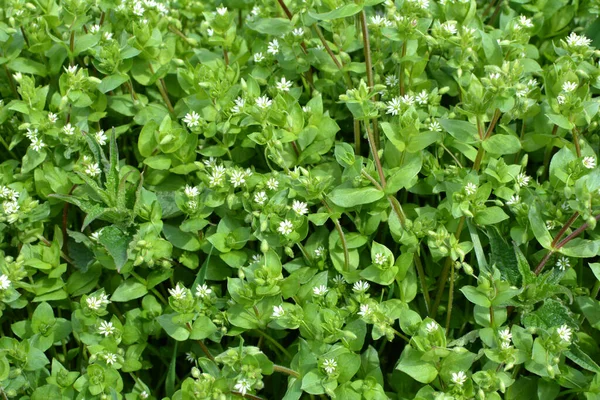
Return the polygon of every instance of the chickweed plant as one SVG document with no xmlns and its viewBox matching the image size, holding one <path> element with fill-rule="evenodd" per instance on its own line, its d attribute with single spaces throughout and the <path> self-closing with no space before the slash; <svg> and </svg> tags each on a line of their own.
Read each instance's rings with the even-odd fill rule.
<svg viewBox="0 0 600 400">
<path fill-rule="evenodd" d="M 600 74 L 600 1 L 594 0 L 0 0 L 0 400 L 167 399 L 177 400 L 276 399 L 401 400 L 600 399 L 600 227 L 599 112 Z"/>
</svg>

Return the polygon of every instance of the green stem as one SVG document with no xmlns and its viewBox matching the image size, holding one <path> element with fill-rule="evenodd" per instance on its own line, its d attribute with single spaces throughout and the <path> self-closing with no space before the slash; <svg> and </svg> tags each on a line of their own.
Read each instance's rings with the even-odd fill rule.
<svg viewBox="0 0 600 400">
<path fill-rule="evenodd" d="M 454 274 L 455 270 L 454 266 L 454 262 L 451 263 L 450 272 L 450 283 L 449 292 L 448 305 L 446 321 L 446 336 L 447 334 L 448 336 L 450 327 L 452 310 L 453 306 L 454 288 Z"/>
<path fill-rule="evenodd" d="M 426 282 L 424 269 L 419 256 L 416 251 L 414 254 L 414 261 L 416 266 L 417 272 L 420 282 L 425 302 L 427 315 L 429 315 L 431 311 L 431 299 L 430 299 L 428 287 Z"/>
<path fill-rule="evenodd" d="M 157 84 L 160 94 L 164 101 L 168 109 L 170 114 L 174 117 L 175 116 L 175 112 L 170 100 L 168 96 L 168 93 L 165 82 L 164 82 L 163 78 L 159 78 Z M 149 69 L 154 76 L 155 72 L 151 64 L 152 63 L 148 63 Z"/>
<path fill-rule="evenodd" d="M 568 229 L 575 221 L 578 218 L 579 214 L 577 210 L 563 226 L 551 243 L 551 247 L 554 248 L 554 247 L 562 237 L 564 234 Z"/>
<path fill-rule="evenodd" d="M 360 121 L 356 120 L 354 120 L 354 136 L 355 150 L 355 154 L 360 155 L 361 150 L 361 146 L 360 141 L 361 143 L 360 125 Z"/>
<path fill-rule="evenodd" d="M 341 226 L 338 219 L 333 217 L 333 211 L 325 199 L 323 197 L 322 203 L 327 209 L 330 215 L 331 220 L 333 221 L 337 231 L 340 237 L 340 241 L 341 241 L 344 253 L 344 270 L 349 272 L 349 252 L 345 235 Z"/>
<path fill-rule="evenodd" d="M 490 327 L 493 328 L 495 327 L 495 317 L 494 310 L 493 306 L 490 306 L 489 309 L 490 323 Z"/>
<path fill-rule="evenodd" d="M 367 79 L 369 88 L 372 90 L 374 86 L 374 81 L 372 59 L 367 21 L 366 16 L 364 9 L 360 12 L 360 19 L 362 31 L 364 49 L 364 53 L 366 66 Z M 373 135 L 374 142 L 377 148 L 379 145 L 379 134 L 378 129 L 377 118 L 373 118 L 373 125 L 374 137 Z M 385 186 L 384 180 L 381 185 Z"/>
<path fill-rule="evenodd" d="M 378 174 L 380 179 L 381 186 L 384 190 L 386 186 L 386 181 L 383 170 L 381 162 L 379 158 L 376 140 L 373 133 L 369 127 L 369 123 L 365 120 L 365 128 L 367 132 L 367 135 L 370 148 Z"/>
<path fill-rule="evenodd" d="M 257 330 L 258 333 L 263 337 L 270 342 L 282 352 L 287 358 L 291 360 L 293 357 L 278 341 L 271 336 L 265 332 L 261 330 Z"/>
<path fill-rule="evenodd" d="M 286 367 L 280 365 L 274 364 L 273 366 L 273 370 L 277 372 L 283 373 L 293 377 L 298 378 L 300 377 L 300 374 L 296 371 Z"/>
<path fill-rule="evenodd" d="M 575 146 L 577 157 L 581 157 L 581 149 L 579 143 L 578 136 L 578 132 L 576 127 L 574 127 L 572 131 L 573 141 L 573 142 Z"/>
<path fill-rule="evenodd" d="M 405 57 L 406 53 L 406 40 L 405 40 L 402 45 L 401 55 L 401 59 L 399 63 L 399 75 L 400 95 L 404 97 L 405 91 L 404 77 L 404 73 L 403 58 Z"/>
<path fill-rule="evenodd" d="M 401 338 L 407 342 L 408 343 L 410 342 L 410 338 L 409 338 L 395 329 L 393 328 L 392 328 L 394 332 L 395 335 Z"/>
</svg>

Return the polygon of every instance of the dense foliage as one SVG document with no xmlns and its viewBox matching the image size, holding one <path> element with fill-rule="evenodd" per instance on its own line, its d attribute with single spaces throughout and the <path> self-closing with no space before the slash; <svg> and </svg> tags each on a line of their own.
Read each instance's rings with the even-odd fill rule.
<svg viewBox="0 0 600 400">
<path fill-rule="evenodd" d="M 342 399 L 600 399 L 600 314 L 599 291 L 600 211 L 599 128 L 600 56 L 591 39 L 600 39 L 600 1 L 534 0 L 356 0 L 170 0 L 0 0 L 0 399 L 310 399 L 328 397 Z"/>
</svg>

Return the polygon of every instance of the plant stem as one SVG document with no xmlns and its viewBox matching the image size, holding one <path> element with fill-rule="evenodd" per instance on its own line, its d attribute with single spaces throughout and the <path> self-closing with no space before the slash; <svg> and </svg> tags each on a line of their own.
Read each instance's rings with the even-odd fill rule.
<svg viewBox="0 0 600 400">
<path fill-rule="evenodd" d="M 577 157 L 581 157 L 581 149 L 579 143 L 578 136 L 578 132 L 576 127 L 574 127 L 572 131 L 573 141 L 573 142 L 575 146 Z"/>
<path fill-rule="evenodd" d="M 180 37 L 187 42 L 188 38 L 179 30 L 175 27 L 171 25 L 169 25 L 168 29 L 172 32 L 174 33 Z"/>
<path fill-rule="evenodd" d="M 544 155 L 544 160 L 543 179 L 547 179 L 549 175 L 549 167 L 550 159 L 552 154 L 553 146 L 552 144 L 548 145 L 547 144 Z M 558 125 L 554 125 L 551 133 L 553 137 L 557 135 L 556 134 L 558 129 Z"/>
<path fill-rule="evenodd" d="M 10 87 L 14 94 L 16 99 L 19 99 L 19 94 L 13 79 L 12 75 L 9 70 L 6 64 L 3 65 Z"/>
<path fill-rule="evenodd" d="M 157 86 L 162 97 L 169 111 L 172 116 L 175 116 L 175 112 L 168 95 L 167 89 L 164 81 L 161 77 L 158 80 Z M 149 64 L 149 68 L 152 74 L 155 74 L 155 72 L 150 62 Z"/>
<path fill-rule="evenodd" d="M 429 315 L 431 311 L 431 301 L 425 277 L 424 269 L 419 256 L 416 251 L 414 254 L 414 261 L 417 269 L 417 273 L 419 278 L 423 294 L 425 302 L 427 315 Z"/>
<path fill-rule="evenodd" d="M 410 341 L 410 339 L 406 336 L 398 331 L 396 329 L 392 328 L 394 332 L 395 335 L 401 338 L 407 342 L 408 344 Z"/>
<path fill-rule="evenodd" d="M 74 64 L 74 59 L 73 55 L 74 51 L 75 31 L 71 31 L 70 38 L 70 44 L 69 46 L 71 54 L 70 57 L 71 55 L 70 65 L 73 66 Z"/>
<path fill-rule="evenodd" d="M 374 135 L 369 127 L 369 123 L 365 120 L 365 128 L 367 132 L 368 141 L 374 160 L 381 184 L 381 187 L 385 189 L 386 185 L 386 182 L 381 162 L 379 158 L 377 146 Z M 373 121 L 376 123 L 376 120 Z"/>
<path fill-rule="evenodd" d="M 257 330 L 258 333 L 267 340 L 271 342 L 276 347 L 289 359 L 291 360 L 293 358 L 291 354 L 275 339 L 271 336 L 265 332 L 261 330 Z"/>
<path fill-rule="evenodd" d="M 344 253 L 344 270 L 349 272 L 349 252 L 345 235 L 341 226 L 338 219 L 333 217 L 333 211 L 327 202 L 323 197 L 321 200 L 323 205 L 326 207 L 330 215 L 331 220 L 333 221 L 337 231 L 340 237 L 340 241 L 341 241 Z"/>
<path fill-rule="evenodd" d="M 300 377 L 300 374 L 296 371 L 286 367 L 280 365 L 274 364 L 273 366 L 273 370 L 277 372 L 283 373 L 293 377 L 298 378 Z"/>
<path fill-rule="evenodd" d="M 244 394 L 240 393 L 242 392 L 232 391 L 231 394 L 233 394 L 243 398 L 254 400 L 265 400 L 262 398 L 248 393 Z"/>
<path fill-rule="evenodd" d="M 361 147 L 360 142 L 361 138 L 360 131 L 360 121 L 356 120 L 354 120 L 354 134 L 355 150 L 355 154 L 359 155 L 360 153 Z"/>
<path fill-rule="evenodd" d="M 404 96 L 405 92 L 404 75 L 404 69 L 402 59 L 405 57 L 406 53 L 406 40 L 405 40 L 402 45 L 401 55 L 401 59 L 399 63 L 399 75 L 400 95 Z"/>
<path fill-rule="evenodd" d="M 374 81 L 372 59 L 369 35 L 365 10 L 363 9 L 360 14 L 360 19 L 362 31 L 365 58 L 367 78 L 369 88 L 372 90 L 374 86 Z M 377 118 L 373 118 L 374 143 L 378 148 L 379 144 L 379 134 L 378 129 Z M 381 183 L 385 186 L 384 182 Z"/>
<path fill-rule="evenodd" d="M 489 125 L 485 135 L 484 140 L 489 138 L 491 135 L 499 119 L 501 113 L 499 109 L 496 109 L 490 125 Z"/>
<path fill-rule="evenodd" d="M 578 217 L 579 213 L 576 211 L 565 224 L 561 229 L 553 240 L 550 247 L 554 247 L 568 229 L 575 221 Z"/>
<path fill-rule="evenodd" d="M 490 323 L 490 327 L 493 328 L 494 328 L 495 322 L 495 317 L 494 310 L 493 306 L 490 306 L 489 309 Z"/>
<path fill-rule="evenodd" d="M 449 290 L 448 305 L 446 321 L 446 335 L 450 334 L 449 333 L 451 318 L 453 304 L 454 290 L 454 273 L 455 271 L 454 262 L 451 263 L 450 272 L 450 285 Z"/>
</svg>

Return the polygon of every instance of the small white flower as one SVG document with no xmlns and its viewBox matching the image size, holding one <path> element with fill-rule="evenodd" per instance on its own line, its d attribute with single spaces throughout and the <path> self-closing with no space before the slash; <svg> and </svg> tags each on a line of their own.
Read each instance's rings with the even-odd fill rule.
<svg viewBox="0 0 600 400">
<path fill-rule="evenodd" d="M 429 334 L 431 334 L 437 331 L 439 327 L 439 325 L 436 321 L 432 321 L 426 324 L 426 329 Z"/>
<path fill-rule="evenodd" d="M 109 302 L 108 297 L 105 293 L 101 293 L 99 296 L 99 300 L 101 304 L 106 305 L 110 304 L 110 300 Z"/>
<path fill-rule="evenodd" d="M 590 169 L 591 169 L 595 168 L 596 164 L 596 158 L 592 156 L 588 156 L 584 158 L 582 162 L 585 168 Z"/>
<path fill-rule="evenodd" d="M 399 81 L 396 75 L 387 75 L 385 78 L 385 85 L 389 87 L 394 87 L 398 85 L 399 83 Z"/>
<path fill-rule="evenodd" d="M 380 15 L 376 15 L 371 17 L 371 22 L 374 26 L 379 27 L 388 27 L 392 25 L 392 22 L 388 20 Z"/>
<path fill-rule="evenodd" d="M 67 73 L 71 75 L 75 75 L 78 69 L 78 65 L 73 65 L 65 68 L 64 66 L 64 68 Z"/>
<path fill-rule="evenodd" d="M 98 329 L 99 333 L 105 335 L 105 337 L 107 337 L 115 332 L 115 327 L 114 327 L 112 322 L 110 322 L 102 321 L 99 328 Z"/>
<path fill-rule="evenodd" d="M 367 304 L 361 304 L 360 306 L 360 310 L 358 313 L 359 315 L 363 317 L 368 317 L 370 314 L 371 316 L 372 311 L 369 305 Z"/>
<path fill-rule="evenodd" d="M 314 251 L 314 252 L 315 257 L 320 257 L 324 254 L 325 250 L 323 247 L 324 246 L 318 246 Z"/>
<path fill-rule="evenodd" d="M 12 75 L 15 81 L 18 81 L 16 82 L 20 83 L 23 77 L 22 73 L 18 72 Z"/>
<path fill-rule="evenodd" d="M 280 306 L 275 306 L 273 307 L 273 311 L 272 318 L 278 318 L 282 317 L 285 313 L 285 311 L 282 305 L 278 305 Z"/>
<path fill-rule="evenodd" d="M 405 95 L 401 97 L 401 101 L 405 104 L 409 106 L 411 106 L 413 105 L 415 100 L 413 96 L 411 95 Z"/>
<path fill-rule="evenodd" d="M 208 29 L 207 27 L 207 35 L 210 37 L 212 37 L 214 33 L 214 30 L 213 29 L 209 27 Z"/>
<path fill-rule="evenodd" d="M 402 103 L 400 97 L 396 97 L 387 103 L 387 108 L 386 113 L 389 114 L 396 116 L 397 115 L 401 112 L 402 108 Z"/>
<path fill-rule="evenodd" d="M 199 190 L 198 188 L 194 186 L 186 185 L 184 191 L 185 195 L 190 198 L 193 198 L 199 195 Z"/>
<path fill-rule="evenodd" d="M 566 342 L 570 342 L 572 333 L 571 328 L 566 325 L 561 325 L 557 330 L 557 334 L 559 335 L 560 339 Z"/>
<path fill-rule="evenodd" d="M 501 348 L 503 349 L 507 349 L 511 348 L 511 342 L 509 341 L 503 341 L 505 342 L 501 342 Z"/>
<path fill-rule="evenodd" d="M 87 165 L 84 170 L 85 174 L 91 177 L 95 177 L 99 175 L 100 175 L 101 171 L 98 163 L 91 163 Z"/>
<path fill-rule="evenodd" d="M 333 359 L 325 359 L 323 362 L 323 368 L 326 372 L 326 373 L 330 375 L 336 372 L 337 362 Z"/>
<path fill-rule="evenodd" d="M 113 35 L 113 33 L 109 32 L 105 32 L 103 35 L 104 39 L 108 41 L 112 39 Z"/>
<path fill-rule="evenodd" d="M 4 290 L 8 289 L 11 285 L 11 282 L 8 277 L 4 274 L 3 274 L 1 275 L 0 276 L 0 290 Z"/>
<path fill-rule="evenodd" d="M 560 105 L 565 103 L 566 99 L 567 98 L 563 95 L 558 95 L 557 98 L 557 103 Z"/>
<path fill-rule="evenodd" d="M 302 111 L 305 113 L 309 113 L 311 111 L 311 107 L 307 105 L 306 105 L 302 107 Z"/>
<path fill-rule="evenodd" d="M 103 130 L 100 130 L 94 134 L 94 136 L 99 145 L 103 146 L 104 145 L 107 143 L 108 138 Z"/>
<path fill-rule="evenodd" d="M 293 225 L 290 221 L 286 219 L 286 220 L 280 222 L 278 229 L 277 228 L 278 232 L 285 236 L 286 236 L 292 233 L 293 229 Z"/>
<path fill-rule="evenodd" d="M 31 139 L 31 148 L 37 152 L 39 152 L 42 148 L 46 146 L 44 142 L 38 137 L 35 137 Z"/>
<path fill-rule="evenodd" d="M 387 256 L 386 256 L 382 253 L 377 253 L 374 258 L 374 263 L 381 266 L 385 264 L 387 261 Z"/>
<path fill-rule="evenodd" d="M 221 16 L 224 16 L 228 11 L 227 7 L 218 7 L 216 10 L 217 14 Z"/>
<path fill-rule="evenodd" d="M 370 286 L 368 282 L 361 280 L 359 280 L 353 284 L 353 290 L 357 292 L 366 292 L 369 288 Z"/>
<path fill-rule="evenodd" d="M 288 92 L 292 86 L 292 82 L 285 79 L 287 78 L 283 77 L 282 77 L 280 81 L 276 83 L 276 88 L 281 91 L 286 92 Z"/>
<path fill-rule="evenodd" d="M 187 292 L 186 288 L 177 283 L 176 287 L 168 289 L 169 294 L 173 297 L 178 300 L 182 300 L 186 298 L 187 296 Z"/>
<path fill-rule="evenodd" d="M 416 97 L 416 102 L 421 105 L 427 105 L 429 96 L 426 90 L 422 90 Z"/>
<path fill-rule="evenodd" d="M 532 89 L 536 88 L 538 83 L 536 79 L 531 79 L 527 82 L 527 86 L 531 89 Z"/>
<path fill-rule="evenodd" d="M 502 329 L 504 330 L 499 331 L 499 336 L 502 342 L 510 342 L 512 338 L 512 334 L 510 332 L 509 328 Z"/>
<path fill-rule="evenodd" d="M 344 277 L 340 274 L 337 274 L 332 280 L 333 284 L 338 286 L 345 285 L 346 281 Z"/>
<path fill-rule="evenodd" d="M 99 239 L 99 238 L 101 231 L 95 231 L 97 232 L 93 232 L 90 236 L 90 237 L 92 240 L 97 242 Z"/>
<path fill-rule="evenodd" d="M 93 34 L 98 33 L 100 30 L 100 25 L 96 24 L 90 27 L 90 32 Z"/>
<path fill-rule="evenodd" d="M 519 195 L 514 195 L 505 203 L 508 205 L 515 205 L 520 203 L 520 199 L 521 200 Z"/>
<path fill-rule="evenodd" d="M 320 286 L 313 287 L 313 294 L 318 297 L 323 296 L 328 292 L 328 288 L 324 285 L 320 285 Z"/>
<path fill-rule="evenodd" d="M 113 353 L 106 353 L 108 354 L 104 355 L 104 358 L 107 364 L 110 365 L 114 364 L 117 360 L 117 356 Z"/>
<path fill-rule="evenodd" d="M 198 205 L 197 201 L 193 200 L 191 200 L 187 202 L 187 207 L 192 210 L 195 210 L 198 206 Z"/>
<path fill-rule="evenodd" d="M 243 109 L 245 105 L 245 101 L 242 97 L 238 97 L 238 98 L 234 100 L 235 105 L 232 107 L 231 112 L 235 114 L 240 114 Z"/>
<path fill-rule="evenodd" d="M 258 204 L 262 206 L 268 199 L 268 198 L 265 192 L 263 191 L 259 192 L 257 192 L 254 196 L 254 201 Z"/>
<path fill-rule="evenodd" d="M 65 134 L 70 136 L 74 134 L 75 130 L 75 128 L 69 123 L 63 127 L 63 131 Z"/>
<path fill-rule="evenodd" d="M 262 109 L 265 109 L 271 106 L 272 104 L 272 100 L 267 97 L 269 96 L 264 95 L 262 96 L 257 98 L 256 101 L 256 106 Z"/>
<path fill-rule="evenodd" d="M 563 256 L 564 257 L 561 257 L 557 260 L 556 265 L 560 270 L 565 271 L 566 269 L 570 267 L 570 262 L 568 258 Z"/>
<path fill-rule="evenodd" d="M 51 112 L 49 113 L 48 114 L 48 118 L 50 122 L 54 124 L 57 120 L 58 118 L 57 114 Z"/>
<path fill-rule="evenodd" d="M 568 93 L 573 91 L 577 89 L 578 85 L 576 82 L 568 81 L 567 81 L 563 83 L 562 88 L 563 91 Z"/>
<path fill-rule="evenodd" d="M 184 118 L 183 120 L 185 124 L 186 124 L 188 128 L 192 128 L 198 126 L 200 122 L 200 118 L 199 114 L 194 111 L 191 111 L 191 113 L 187 113 Z"/>
<path fill-rule="evenodd" d="M 455 384 L 459 386 L 461 386 L 466 382 L 467 378 L 467 377 L 464 371 L 460 371 L 456 373 L 452 373 L 451 377 L 451 381 Z"/>
<path fill-rule="evenodd" d="M 271 177 L 266 183 L 268 189 L 273 190 L 277 190 L 279 183 L 277 179 L 273 177 Z"/>
<path fill-rule="evenodd" d="M 144 400 L 148 398 L 149 396 L 149 395 L 146 391 L 142 391 L 144 392 L 141 392 L 139 396 L 140 396 L 140 398 Z"/>
<path fill-rule="evenodd" d="M 7 201 L 3 203 L 3 207 L 5 214 L 9 215 L 14 214 L 18 212 L 20 208 L 19 204 L 15 201 Z"/>
<path fill-rule="evenodd" d="M 278 54 L 279 50 L 279 43 L 277 39 L 273 39 L 268 45 L 267 53 L 274 55 Z"/>
<path fill-rule="evenodd" d="M 307 203 L 295 200 L 293 202 L 292 209 L 299 215 L 304 215 L 308 213 L 308 210 Z"/>
<path fill-rule="evenodd" d="M 523 173 L 520 173 L 516 178 L 516 182 L 520 187 L 524 187 L 528 185 L 531 179 L 532 178 Z"/>
<path fill-rule="evenodd" d="M 489 74 L 489 79 L 492 81 L 498 80 L 501 76 L 500 73 L 496 72 L 492 73 Z"/>
<path fill-rule="evenodd" d="M 91 296 L 87 298 L 86 301 L 88 308 L 92 309 L 93 310 L 98 310 L 102 305 L 102 301 L 94 296 Z"/>
<path fill-rule="evenodd" d="M 192 352 L 185 352 L 186 360 L 191 363 L 195 363 L 196 359 L 196 355 Z"/>
<path fill-rule="evenodd" d="M 534 26 L 530 18 L 525 17 L 527 16 L 521 15 L 518 20 L 518 24 L 523 27 L 527 28 L 531 28 Z"/>
<path fill-rule="evenodd" d="M 198 298 L 204 298 L 209 297 L 212 292 L 212 289 L 205 284 L 201 284 L 203 285 L 197 285 L 196 292 L 197 293 L 195 293 Z"/>
<path fill-rule="evenodd" d="M 255 53 L 253 57 L 255 63 L 259 63 L 263 61 L 265 58 L 262 52 L 257 52 L 259 53 Z"/>
<path fill-rule="evenodd" d="M 133 9 L 133 13 L 138 16 L 143 16 L 145 10 L 141 2 L 136 2 L 134 5 Z"/>
<path fill-rule="evenodd" d="M 245 379 L 242 379 L 238 380 L 234 387 L 234 389 L 238 391 L 243 396 L 245 396 L 248 391 L 251 390 L 251 386 L 249 382 Z"/>
<path fill-rule="evenodd" d="M 526 97 L 529 92 L 529 90 L 527 89 L 519 89 L 521 90 L 517 90 L 515 94 L 516 94 L 517 97 L 522 98 Z"/>
<path fill-rule="evenodd" d="M 577 35 L 577 34 L 573 32 L 567 37 L 566 41 L 568 46 L 573 47 L 587 47 L 591 44 L 591 40 L 586 37 L 587 36 L 581 35 Z"/>
<path fill-rule="evenodd" d="M 442 29 L 448 34 L 453 35 L 457 34 L 456 21 L 447 21 L 441 25 Z"/>
<path fill-rule="evenodd" d="M 548 230 L 552 230 L 555 229 L 556 226 L 555 221 L 551 220 L 547 220 L 546 223 L 546 227 Z"/>
<path fill-rule="evenodd" d="M 225 175 L 224 171 L 215 169 L 216 170 L 213 170 L 210 177 L 209 178 L 209 185 L 212 187 L 219 187 L 223 185 L 224 181 Z"/>
<path fill-rule="evenodd" d="M 300 27 L 293 30 L 292 33 L 294 36 L 299 37 L 304 35 L 304 29 Z"/>
<path fill-rule="evenodd" d="M 253 263 L 255 263 L 260 262 L 261 258 L 261 255 L 259 254 L 254 254 L 252 257 Z"/>
<path fill-rule="evenodd" d="M 435 120 L 431 122 L 428 127 L 430 131 L 437 132 L 441 132 L 442 130 L 441 125 Z"/>
<path fill-rule="evenodd" d="M 471 182 L 469 182 L 464 188 L 464 189 L 467 194 L 468 195 L 472 195 L 476 193 L 477 191 L 477 185 Z"/>
<path fill-rule="evenodd" d="M 231 174 L 230 182 L 237 188 L 245 183 L 245 179 L 246 175 L 244 171 L 240 170 L 234 170 Z"/>
<path fill-rule="evenodd" d="M 253 16 L 257 16 L 260 12 L 260 7 L 255 5 L 252 9 L 251 12 L 251 13 Z"/>
</svg>

